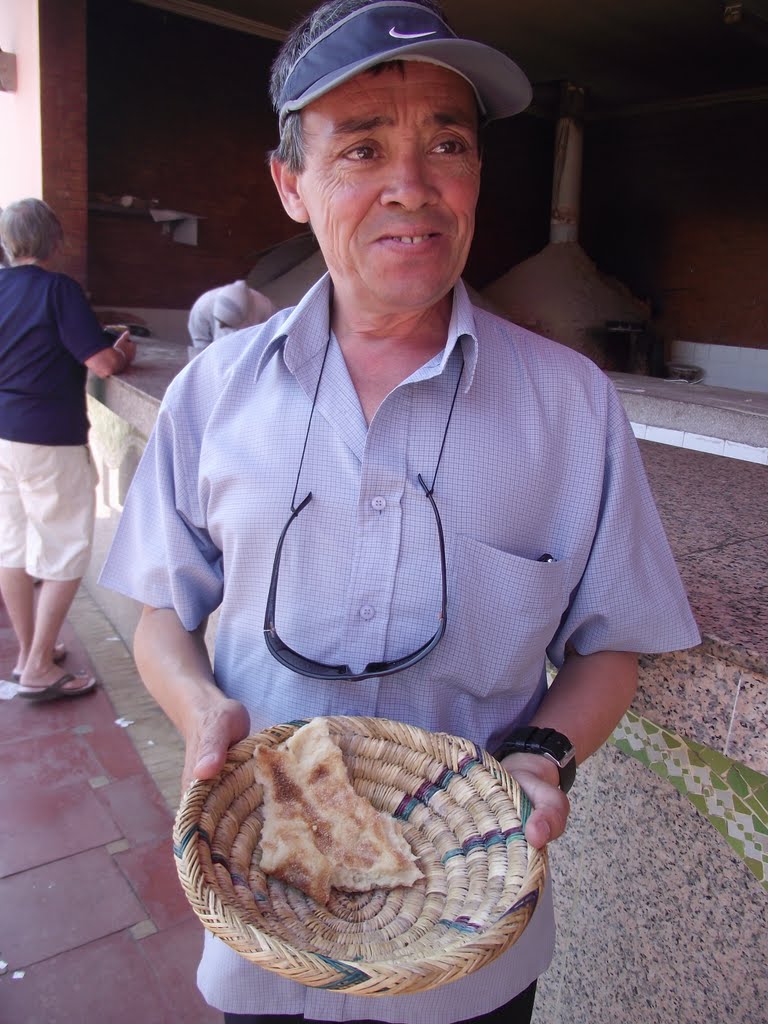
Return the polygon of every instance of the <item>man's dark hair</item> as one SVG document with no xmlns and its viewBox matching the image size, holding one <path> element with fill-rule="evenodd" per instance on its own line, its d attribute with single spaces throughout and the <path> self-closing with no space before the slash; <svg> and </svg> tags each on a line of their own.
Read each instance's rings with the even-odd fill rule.
<svg viewBox="0 0 768 1024">
<path fill-rule="evenodd" d="M 325 0 L 292 29 L 273 62 L 270 79 L 270 96 L 275 110 L 279 112 L 280 97 L 285 83 L 297 60 L 316 39 L 334 25 L 350 15 L 382 0 Z M 281 127 L 279 146 L 269 155 L 286 165 L 289 171 L 299 174 L 304 168 L 305 154 L 301 123 L 300 112 L 296 111 L 287 114 Z M 445 21 L 445 16 L 439 3 L 434 0 L 408 0 L 413 3 L 425 8 Z"/>
</svg>

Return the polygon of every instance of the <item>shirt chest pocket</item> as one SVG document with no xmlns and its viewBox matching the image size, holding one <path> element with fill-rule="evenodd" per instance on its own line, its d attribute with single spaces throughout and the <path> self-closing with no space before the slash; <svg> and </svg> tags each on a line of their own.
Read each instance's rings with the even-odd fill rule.
<svg viewBox="0 0 768 1024">
<path fill-rule="evenodd" d="M 466 536 L 458 536 L 453 553 L 447 624 L 443 654 L 452 660 L 452 674 L 459 688 L 481 698 L 502 692 L 523 693 L 538 684 L 548 646 L 556 632 L 568 602 L 568 561 L 547 563 L 528 559 L 499 550 Z"/>
</svg>

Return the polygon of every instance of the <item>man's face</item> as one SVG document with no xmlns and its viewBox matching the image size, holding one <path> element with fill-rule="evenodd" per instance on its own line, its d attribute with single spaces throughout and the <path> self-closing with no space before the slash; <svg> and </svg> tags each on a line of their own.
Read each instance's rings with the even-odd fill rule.
<svg viewBox="0 0 768 1024">
<path fill-rule="evenodd" d="M 363 73 L 310 104 L 301 114 L 306 154 L 305 169 L 294 176 L 278 163 L 272 170 L 286 210 L 294 219 L 311 223 L 333 280 L 336 298 L 351 311 L 385 316 L 427 310 L 447 294 L 463 271 L 473 234 L 480 175 L 476 104 L 473 91 L 464 79 L 443 67 L 409 60 L 401 66 L 385 66 L 376 73 Z"/>
</svg>

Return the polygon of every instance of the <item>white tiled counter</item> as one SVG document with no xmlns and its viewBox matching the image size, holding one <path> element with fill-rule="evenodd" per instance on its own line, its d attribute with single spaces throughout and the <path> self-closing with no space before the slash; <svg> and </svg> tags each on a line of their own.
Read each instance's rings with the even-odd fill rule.
<svg viewBox="0 0 768 1024">
<path fill-rule="evenodd" d="M 768 394 L 768 349 L 762 348 L 693 342 L 675 339 L 671 344 L 671 357 L 674 362 L 699 367 L 703 373 L 703 381 L 707 384 L 713 384 L 721 388 L 755 390 Z"/>
<path fill-rule="evenodd" d="M 637 438 L 765 465 L 768 464 L 768 393 L 761 391 L 748 391 L 619 373 L 609 373 L 619 392 Z"/>
</svg>

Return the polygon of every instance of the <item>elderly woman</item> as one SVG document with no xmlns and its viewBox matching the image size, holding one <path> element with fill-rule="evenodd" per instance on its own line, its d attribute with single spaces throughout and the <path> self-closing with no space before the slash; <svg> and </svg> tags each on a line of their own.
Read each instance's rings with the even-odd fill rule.
<svg viewBox="0 0 768 1024">
<path fill-rule="evenodd" d="M 126 332 L 113 344 L 102 330 L 79 284 L 68 276 L 45 268 L 63 241 L 62 227 L 49 205 L 33 197 L 12 203 L 0 215 L 0 240 L 7 264 L 0 272 L 0 591 L 20 648 L 12 678 L 20 683 L 18 696 L 36 702 L 80 696 L 95 689 L 95 680 L 74 675 L 59 668 L 66 655 L 56 640 L 89 561 L 93 531 L 96 475 L 87 444 L 88 424 L 85 395 L 87 369 L 102 378 L 123 371 L 134 358 L 136 348 Z M 35 602 L 35 580 L 43 581 Z"/>
</svg>

